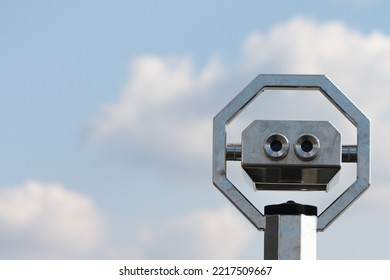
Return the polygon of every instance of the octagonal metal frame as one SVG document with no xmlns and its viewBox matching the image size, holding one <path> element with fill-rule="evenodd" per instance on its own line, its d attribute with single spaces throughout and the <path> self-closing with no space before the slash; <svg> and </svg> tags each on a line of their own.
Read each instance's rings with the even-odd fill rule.
<svg viewBox="0 0 390 280">
<path fill-rule="evenodd" d="M 370 121 L 325 75 L 280 75 L 260 74 L 251 82 L 234 98 L 214 117 L 213 124 L 213 184 L 238 208 L 257 229 L 261 230 L 265 230 L 265 216 L 227 179 L 226 158 L 226 126 L 231 122 L 257 97 L 266 90 L 316 90 L 320 92 L 357 128 L 357 147 L 358 145 L 357 177 L 356 181 L 350 186 L 318 216 L 317 227 L 317 231 L 323 231 L 363 193 L 370 186 Z"/>
</svg>

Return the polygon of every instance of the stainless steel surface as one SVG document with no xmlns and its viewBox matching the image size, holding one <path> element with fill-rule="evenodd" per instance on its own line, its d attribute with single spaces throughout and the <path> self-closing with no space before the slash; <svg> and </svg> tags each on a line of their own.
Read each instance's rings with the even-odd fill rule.
<svg viewBox="0 0 390 280">
<path fill-rule="evenodd" d="M 266 215 L 266 227 L 264 235 L 264 260 L 316 260 L 316 238 L 317 216 L 297 215 Z"/>
<path fill-rule="evenodd" d="M 337 174 L 341 167 L 341 135 L 328 121 L 295 121 L 273 120 L 255 120 L 242 133 L 242 158 L 241 163 L 242 167 L 253 181 L 256 190 L 295 190 L 328 191 L 328 187 L 333 177 Z M 277 143 L 275 148 L 281 148 L 278 152 L 272 151 L 271 144 L 275 140 L 280 142 L 280 147 Z M 309 142 L 313 145 L 308 147 L 302 147 L 305 141 Z M 289 141 L 294 144 L 294 148 L 288 145 Z M 321 139 L 321 153 L 318 139 Z"/>
<path fill-rule="evenodd" d="M 242 151 L 242 147 L 241 144 L 235 143 L 231 143 L 226 146 L 226 160 L 229 161 L 241 161 L 242 156 L 241 155 Z M 356 163 L 357 161 L 357 145 L 343 145 L 342 148 L 342 162 L 345 163 Z"/>
<path fill-rule="evenodd" d="M 244 196 L 239 191 L 227 178 L 226 169 L 226 127 L 245 107 L 265 90 L 316 90 L 324 95 L 357 129 L 357 180 L 327 208 L 318 216 L 317 230 L 322 231 L 331 223 L 369 187 L 370 182 L 370 124 L 368 119 L 325 75 L 259 75 L 250 83 L 214 117 L 213 128 L 213 183 L 258 229 L 265 229 L 265 219 L 263 214 Z"/>
</svg>

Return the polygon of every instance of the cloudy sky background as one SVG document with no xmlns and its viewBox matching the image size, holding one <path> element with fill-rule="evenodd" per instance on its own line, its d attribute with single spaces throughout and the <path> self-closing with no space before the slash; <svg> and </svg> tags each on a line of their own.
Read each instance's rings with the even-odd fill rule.
<svg viewBox="0 0 390 280">
<path fill-rule="evenodd" d="M 0 1 L 0 169 L 0 259 L 263 259 L 263 233 L 256 230 L 211 183 L 212 118 L 259 73 L 326 74 L 372 121 L 372 187 L 324 232 L 318 234 L 318 259 L 390 259 L 390 245 L 388 241 L 390 208 L 387 163 L 390 153 L 386 147 L 390 134 L 390 22 L 387 15 L 390 4 L 383 0 L 295 1 L 274 2 L 266 1 L 67 1 Z M 356 144 L 355 128 L 318 92 L 297 93 L 268 91 L 262 95 L 228 127 L 228 141 L 239 142 L 240 132 L 254 119 L 306 119 L 329 120 L 343 133 L 343 144 Z M 254 192 L 236 163 L 229 165 L 230 179 L 262 210 L 265 204 L 286 202 L 290 198 L 317 205 L 321 211 L 351 183 L 356 175 L 354 164 L 344 164 L 339 184 L 328 193 L 290 193 Z"/>
</svg>

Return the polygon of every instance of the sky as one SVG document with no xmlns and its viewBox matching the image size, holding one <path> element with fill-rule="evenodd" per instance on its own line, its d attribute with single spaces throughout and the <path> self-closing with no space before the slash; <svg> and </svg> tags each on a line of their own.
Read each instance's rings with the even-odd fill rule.
<svg viewBox="0 0 390 280">
<path fill-rule="evenodd" d="M 382 0 L 302 1 L 151 1 L 72 1 L 0 1 L 0 248 L 0 259 L 263 259 L 263 235 L 211 184 L 212 118 L 251 81 L 259 74 L 324 74 L 336 84 L 371 121 L 371 188 L 325 231 L 317 234 L 317 259 L 390 259 L 390 245 L 388 241 L 390 209 L 386 159 L 390 154 L 384 147 L 390 136 L 390 83 L 390 22 L 388 18 L 389 2 Z M 356 129 L 318 92 L 301 93 L 299 99 L 294 92 L 266 91 L 227 128 L 229 142 L 239 142 L 241 132 L 253 119 L 303 119 L 330 120 L 342 133 L 343 144 L 356 144 Z M 255 192 L 237 163 L 228 163 L 228 178 L 262 211 L 265 205 L 285 202 L 290 199 L 317 206 L 321 212 L 356 179 L 356 164 L 343 164 L 339 182 L 326 193 Z"/>
</svg>

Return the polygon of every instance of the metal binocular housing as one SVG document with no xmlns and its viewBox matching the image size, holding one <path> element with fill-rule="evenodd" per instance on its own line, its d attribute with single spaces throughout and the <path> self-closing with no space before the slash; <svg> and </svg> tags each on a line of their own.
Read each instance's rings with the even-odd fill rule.
<svg viewBox="0 0 390 280">
<path fill-rule="evenodd" d="M 241 163 L 242 167 L 252 180 L 256 190 L 297 190 L 320 191 L 328 191 L 328 187 L 341 168 L 341 135 L 332 124 L 326 121 L 301 121 L 259 120 L 254 120 L 242 133 L 242 154 Z"/>
</svg>

